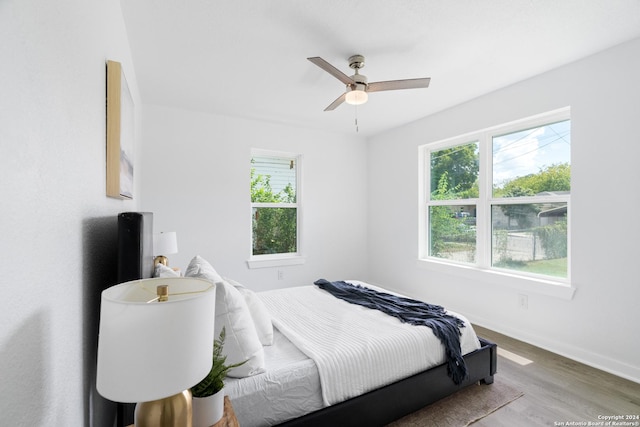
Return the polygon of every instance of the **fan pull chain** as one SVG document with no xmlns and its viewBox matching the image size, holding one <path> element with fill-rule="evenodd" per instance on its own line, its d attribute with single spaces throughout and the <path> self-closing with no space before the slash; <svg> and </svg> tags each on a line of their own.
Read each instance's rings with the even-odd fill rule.
<svg viewBox="0 0 640 427">
<path fill-rule="evenodd" d="M 356 133 L 360 132 L 359 131 L 358 122 L 357 112 L 358 114 L 358 107 L 359 106 L 355 105 L 355 125 Z"/>
</svg>

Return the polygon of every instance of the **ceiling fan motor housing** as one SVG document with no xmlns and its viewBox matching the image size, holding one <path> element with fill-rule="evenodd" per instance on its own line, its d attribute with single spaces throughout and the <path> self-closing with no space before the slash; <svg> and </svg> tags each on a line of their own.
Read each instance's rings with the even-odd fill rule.
<svg viewBox="0 0 640 427">
<path fill-rule="evenodd" d="M 356 83 L 354 84 L 347 85 L 347 88 L 351 87 L 353 88 L 357 88 L 361 90 L 365 89 L 368 83 L 368 80 L 366 76 L 357 73 L 349 77 Z"/>
<path fill-rule="evenodd" d="M 366 84 L 361 84 L 357 83 L 355 84 L 347 85 L 346 89 L 347 91 L 348 92 L 357 90 L 366 92 L 367 87 Z"/>
</svg>

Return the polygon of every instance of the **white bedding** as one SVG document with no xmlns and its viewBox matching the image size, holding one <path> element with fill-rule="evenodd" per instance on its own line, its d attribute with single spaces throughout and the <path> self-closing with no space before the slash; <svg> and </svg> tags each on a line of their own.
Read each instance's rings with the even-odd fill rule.
<svg viewBox="0 0 640 427">
<path fill-rule="evenodd" d="M 324 405 L 331 405 L 359 395 L 438 365 L 445 361 L 444 347 L 429 327 L 403 324 L 398 320 L 379 311 L 351 304 L 337 298 L 315 286 L 302 286 L 258 293 L 272 315 L 273 324 L 304 353 L 314 360 L 319 370 Z M 463 355 L 480 347 L 480 343 L 468 321 L 458 314 L 451 313 L 464 319 L 467 327 L 462 328 L 461 347 Z M 361 282 L 349 281 L 352 283 L 379 289 Z"/>
<path fill-rule="evenodd" d="M 251 427 L 274 425 L 356 396 L 446 362 L 444 348 L 429 327 L 407 325 L 384 313 L 348 303 L 333 296 L 315 286 L 304 286 L 257 293 L 270 312 L 274 326 L 274 346 L 264 346 L 266 373 L 237 380 L 227 378 L 225 388 L 233 403 L 241 426 Z M 479 341 L 469 322 L 461 315 L 449 312 L 463 319 L 466 325 L 462 330 L 461 343 L 462 355 L 481 347 Z M 386 291 L 362 282 L 350 280 L 348 282 Z"/>
<path fill-rule="evenodd" d="M 264 348 L 266 372 L 261 374 L 240 379 L 228 377 L 225 381 L 225 394 L 231 398 L 240 427 L 258 427 L 275 425 L 317 410 L 324 407 L 321 396 L 320 381 L 316 364 L 276 329 L 274 329 L 273 344 Z"/>
</svg>

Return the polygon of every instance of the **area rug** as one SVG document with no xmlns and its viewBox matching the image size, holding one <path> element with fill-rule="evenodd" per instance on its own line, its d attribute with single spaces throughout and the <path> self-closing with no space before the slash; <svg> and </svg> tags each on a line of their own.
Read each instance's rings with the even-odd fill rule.
<svg viewBox="0 0 640 427">
<path fill-rule="evenodd" d="M 500 382 L 497 377 L 495 382 L 490 385 L 472 385 L 454 394 L 400 419 L 388 425 L 387 427 L 465 427 L 485 417 L 522 396 L 522 392 L 507 384 Z"/>
</svg>

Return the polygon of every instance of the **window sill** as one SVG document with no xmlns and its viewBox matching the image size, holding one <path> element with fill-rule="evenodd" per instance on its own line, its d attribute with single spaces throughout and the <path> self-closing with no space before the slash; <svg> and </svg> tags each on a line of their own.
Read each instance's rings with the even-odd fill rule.
<svg viewBox="0 0 640 427">
<path fill-rule="evenodd" d="M 249 269 L 264 268 L 285 266 L 298 265 L 304 264 L 306 262 L 306 258 L 302 256 L 298 255 L 263 255 L 265 256 L 254 257 L 246 261 Z"/>
<path fill-rule="evenodd" d="M 433 260 L 419 259 L 416 264 L 420 268 L 453 275 L 480 282 L 505 286 L 524 292 L 544 295 L 566 300 L 572 300 L 575 293 L 576 288 L 569 284 L 563 282 L 522 276 L 505 272 L 482 269 L 472 266 L 454 264 Z"/>
</svg>

